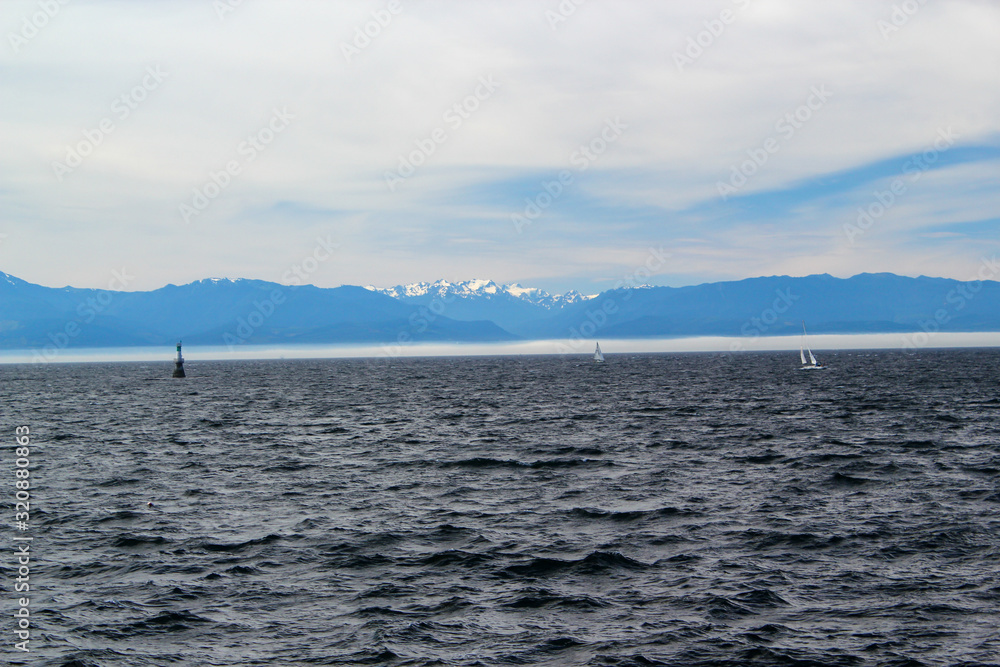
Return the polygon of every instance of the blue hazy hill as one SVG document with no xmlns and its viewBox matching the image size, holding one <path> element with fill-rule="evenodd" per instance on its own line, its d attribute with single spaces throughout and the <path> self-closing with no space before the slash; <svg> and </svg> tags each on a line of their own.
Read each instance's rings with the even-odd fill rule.
<svg viewBox="0 0 1000 667">
<path fill-rule="evenodd" d="M 496 341 L 513 340 L 514 336 L 488 321 L 457 321 L 441 315 L 426 317 L 416 307 L 359 287 L 320 288 L 313 286 L 285 286 L 258 280 L 207 279 L 181 286 L 169 285 L 149 292 L 118 292 L 106 290 L 43 287 L 0 273 L 0 347 L 11 349 L 39 348 L 47 345 L 81 347 L 171 345 L 181 338 L 190 344 L 221 345 L 288 343 L 313 343 L 427 341 Z"/>
<path fill-rule="evenodd" d="M 968 283 L 947 279 L 922 277 L 912 278 L 883 273 L 858 275 L 844 280 L 826 274 L 803 277 L 766 277 L 677 288 L 659 287 L 608 291 L 589 301 L 568 306 L 559 312 L 525 327 L 515 327 L 510 330 L 522 336 L 563 337 L 576 330 L 585 333 L 597 326 L 596 335 L 608 338 L 661 337 L 708 335 L 737 336 L 784 335 L 800 333 L 802 320 L 808 323 L 810 333 L 861 333 L 908 332 L 935 329 L 943 331 L 1000 331 L 1000 283 L 993 281 Z"/>
<path fill-rule="evenodd" d="M 0 349 L 172 345 L 178 338 L 199 345 L 310 343 L 482 342 L 540 338 L 628 338 L 694 336 L 761 336 L 797 334 L 806 320 L 810 333 L 864 333 L 929 331 L 1000 331 L 1000 282 L 969 282 L 927 277 L 910 278 L 887 273 L 861 274 L 845 280 L 824 274 L 801 277 L 773 276 L 684 287 L 645 287 L 607 291 L 593 298 L 522 304 L 508 294 L 457 293 L 436 304 L 428 298 L 396 297 L 361 287 L 286 286 L 259 280 L 210 279 L 143 292 L 43 287 L 0 273 Z"/>
</svg>

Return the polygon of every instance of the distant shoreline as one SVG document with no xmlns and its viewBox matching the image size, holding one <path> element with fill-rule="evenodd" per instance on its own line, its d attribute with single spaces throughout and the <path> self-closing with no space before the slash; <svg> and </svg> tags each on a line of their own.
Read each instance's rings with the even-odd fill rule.
<svg viewBox="0 0 1000 667">
<path fill-rule="evenodd" d="M 631 339 L 540 340 L 499 343 L 454 343 L 317 345 L 289 346 L 276 345 L 202 346 L 185 346 L 185 358 L 191 365 L 201 361 L 346 358 L 381 358 L 441 356 L 592 355 L 595 341 L 599 340 L 610 361 L 616 354 L 661 353 L 731 353 L 777 351 L 798 351 L 801 336 L 721 337 L 720 336 L 675 338 Z M 918 352 L 922 349 L 1000 347 L 1000 332 L 930 332 L 882 334 L 811 334 L 809 340 L 813 351 L 881 349 Z M 155 362 L 172 363 L 174 349 L 170 346 L 152 347 L 90 348 L 67 348 L 48 361 L 32 361 L 40 356 L 33 350 L 0 350 L 0 364 L 106 362 Z"/>
</svg>

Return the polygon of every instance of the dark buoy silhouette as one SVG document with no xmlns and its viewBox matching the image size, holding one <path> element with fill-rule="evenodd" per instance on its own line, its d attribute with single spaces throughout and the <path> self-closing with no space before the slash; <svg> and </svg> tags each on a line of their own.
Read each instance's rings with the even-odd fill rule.
<svg viewBox="0 0 1000 667">
<path fill-rule="evenodd" d="M 179 341 L 176 348 L 177 353 L 175 361 L 175 367 L 172 374 L 172 378 L 186 378 L 183 366 L 184 361 L 181 352 L 181 342 Z"/>
</svg>

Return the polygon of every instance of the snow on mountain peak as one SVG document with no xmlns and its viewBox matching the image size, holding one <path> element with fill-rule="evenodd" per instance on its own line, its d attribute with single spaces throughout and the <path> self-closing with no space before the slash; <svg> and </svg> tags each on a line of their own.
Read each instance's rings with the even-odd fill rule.
<svg viewBox="0 0 1000 667">
<path fill-rule="evenodd" d="M 585 296 L 574 290 L 562 295 L 552 295 L 539 288 L 527 288 L 515 283 L 500 285 L 489 279 L 473 279 L 455 283 L 444 280 L 438 280 L 432 283 L 420 282 L 386 288 L 378 288 L 369 285 L 365 288 L 399 299 L 428 296 L 437 297 L 455 297 L 466 298 L 479 297 L 492 298 L 504 295 L 548 308 L 558 307 L 594 297 Z"/>
<path fill-rule="evenodd" d="M 5 272 L 0 272 L 0 278 L 5 282 L 11 285 L 16 286 L 24 282 L 17 278 L 9 274 L 3 273 Z"/>
</svg>

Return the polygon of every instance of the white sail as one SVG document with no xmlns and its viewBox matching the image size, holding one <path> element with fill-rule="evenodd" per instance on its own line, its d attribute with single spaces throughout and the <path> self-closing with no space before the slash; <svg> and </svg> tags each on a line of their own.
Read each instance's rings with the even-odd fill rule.
<svg viewBox="0 0 1000 667">
<path fill-rule="evenodd" d="M 802 324 L 803 331 L 802 338 L 800 345 L 800 358 L 802 365 L 801 369 L 823 369 L 827 367 L 820 365 L 806 342 L 807 334 L 804 322 Z M 808 354 L 809 364 L 806 360 L 806 352 Z"/>
<path fill-rule="evenodd" d="M 597 362 L 604 362 L 604 357 L 600 348 L 599 343 L 597 343 L 594 355 L 594 360 Z"/>
</svg>

